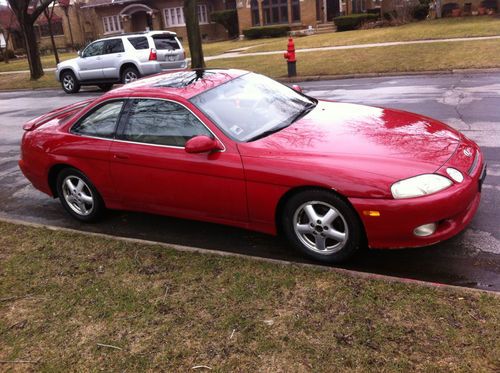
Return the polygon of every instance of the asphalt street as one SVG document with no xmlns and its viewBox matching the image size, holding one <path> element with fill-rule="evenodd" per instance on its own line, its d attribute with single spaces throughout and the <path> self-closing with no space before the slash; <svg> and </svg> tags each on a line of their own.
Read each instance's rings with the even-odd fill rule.
<svg viewBox="0 0 500 373">
<path fill-rule="evenodd" d="M 426 248 L 395 250 L 367 250 L 354 261 L 341 267 L 362 271 L 484 289 L 500 291 L 500 188 L 500 74 L 446 74 L 305 82 L 301 84 L 307 94 L 318 98 L 403 109 L 436 118 L 458 129 L 480 144 L 488 163 L 488 174 L 483 189 L 482 201 L 477 214 L 468 228 L 455 238 Z M 54 108 L 101 94 L 97 91 L 87 90 L 75 95 L 66 95 L 60 90 L 39 90 L 34 91 L 0 92 L 0 217 L 4 217 L 89 231 L 197 247 L 300 262 L 309 262 L 287 247 L 282 239 L 224 226 L 144 214 L 114 211 L 109 212 L 103 221 L 96 224 L 81 224 L 71 219 L 60 206 L 59 202 L 35 190 L 23 176 L 17 165 L 23 123 Z"/>
</svg>

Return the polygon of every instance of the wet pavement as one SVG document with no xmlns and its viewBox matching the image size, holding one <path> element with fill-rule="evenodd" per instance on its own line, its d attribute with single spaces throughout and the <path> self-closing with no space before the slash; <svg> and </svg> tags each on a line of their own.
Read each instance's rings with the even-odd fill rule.
<svg viewBox="0 0 500 373">
<path fill-rule="evenodd" d="M 305 92 L 315 97 L 402 109 L 430 116 L 443 121 L 460 130 L 480 144 L 488 162 L 489 174 L 484 185 L 482 200 L 477 214 L 469 227 L 455 238 L 426 248 L 395 250 L 367 250 L 354 261 L 341 267 L 362 271 L 484 289 L 500 291 L 500 189 L 500 74 L 448 75 L 414 76 L 309 82 L 301 84 Z M 67 95 L 58 90 L 0 92 L 0 216 L 39 223 L 189 246 L 301 262 L 310 262 L 287 247 L 282 239 L 230 227 L 145 214 L 112 211 L 98 224 L 81 224 L 73 220 L 63 211 L 58 202 L 35 190 L 22 175 L 17 166 L 22 124 L 31 118 L 54 108 L 101 94 L 96 91 L 85 91 L 75 95 Z"/>
</svg>

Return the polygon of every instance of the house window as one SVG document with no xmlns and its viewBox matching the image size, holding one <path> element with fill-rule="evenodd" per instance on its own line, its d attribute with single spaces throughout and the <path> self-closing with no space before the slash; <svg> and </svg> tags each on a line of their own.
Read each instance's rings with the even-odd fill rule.
<svg viewBox="0 0 500 373">
<path fill-rule="evenodd" d="M 122 22 L 120 16 L 116 15 L 117 16 L 112 16 L 102 17 L 103 23 L 104 33 L 114 33 L 123 31 L 123 27 Z"/>
<path fill-rule="evenodd" d="M 61 20 L 51 21 L 52 31 L 54 36 L 63 35 L 64 35 L 63 27 L 62 22 Z M 48 23 L 44 23 L 46 24 L 39 25 L 38 28 L 39 36 L 42 37 L 46 37 L 50 36 L 50 33 Z"/>
<path fill-rule="evenodd" d="M 259 12 L 258 1 L 256 0 L 251 0 L 251 6 L 252 24 L 254 26 L 260 26 L 260 21 Z"/>
<path fill-rule="evenodd" d="M 284 24 L 289 23 L 288 18 L 288 0 L 263 0 L 262 4 L 264 16 L 264 24 Z"/>
<path fill-rule="evenodd" d="M 198 10 L 198 20 L 200 24 L 208 24 L 208 18 L 207 5 L 203 4 L 201 4 L 197 6 Z"/>
<path fill-rule="evenodd" d="M 292 14 L 292 22 L 300 22 L 300 5 L 299 0 L 291 0 Z"/>
<path fill-rule="evenodd" d="M 173 8 L 167 8 L 163 9 L 163 10 L 165 25 L 170 27 L 175 26 L 184 26 L 185 24 L 184 18 L 183 9 L 182 7 L 177 7 Z"/>
<path fill-rule="evenodd" d="M 174 27 L 179 26 L 185 26 L 185 20 L 184 16 L 183 7 L 176 7 L 174 8 L 167 8 L 163 9 L 164 21 L 166 26 Z M 208 10 L 207 5 L 203 4 L 197 5 L 197 10 L 198 20 L 200 24 L 205 24 L 209 23 L 208 14 Z"/>
</svg>

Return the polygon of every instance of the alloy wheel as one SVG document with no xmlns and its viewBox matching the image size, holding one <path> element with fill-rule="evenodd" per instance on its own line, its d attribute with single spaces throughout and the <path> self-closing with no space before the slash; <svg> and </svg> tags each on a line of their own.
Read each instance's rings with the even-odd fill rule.
<svg viewBox="0 0 500 373">
<path fill-rule="evenodd" d="M 68 91 L 72 91 L 75 85 L 74 78 L 70 75 L 69 74 L 64 76 L 63 81 L 64 88 Z"/>
<path fill-rule="evenodd" d="M 293 225 L 295 234 L 302 244 L 310 250 L 323 255 L 328 255 L 340 251 L 347 243 L 349 236 L 348 226 L 344 217 L 340 211 L 328 203 L 320 201 L 310 201 L 303 204 L 296 209 L 293 218 Z"/>
<path fill-rule="evenodd" d="M 138 78 L 137 74 L 133 71 L 128 71 L 125 75 L 124 79 L 124 83 L 127 84 L 137 80 Z"/>
<path fill-rule="evenodd" d="M 94 208 L 95 203 L 94 201 L 94 197 L 91 190 L 84 180 L 77 176 L 72 175 L 65 178 L 62 184 L 63 197 L 72 211 L 81 216 L 86 216 L 91 214 Z"/>
</svg>

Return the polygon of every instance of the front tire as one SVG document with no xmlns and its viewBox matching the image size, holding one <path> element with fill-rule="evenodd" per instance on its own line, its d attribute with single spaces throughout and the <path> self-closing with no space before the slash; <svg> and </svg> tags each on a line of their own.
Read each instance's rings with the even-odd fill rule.
<svg viewBox="0 0 500 373">
<path fill-rule="evenodd" d="M 97 190 L 87 177 L 83 173 L 76 169 L 72 168 L 66 168 L 60 172 L 57 178 L 57 192 L 62 205 L 68 213 L 76 219 L 83 222 L 92 222 L 98 220 L 102 215 L 105 208 L 103 200 Z"/>
<path fill-rule="evenodd" d="M 121 80 L 123 84 L 127 84 L 132 82 L 135 81 L 140 78 L 140 74 L 137 69 L 138 68 L 132 67 L 128 67 L 123 70 L 121 77 Z"/>
<path fill-rule="evenodd" d="M 81 86 L 73 72 L 70 71 L 66 71 L 62 73 L 61 78 L 61 84 L 63 89 L 66 93 L 71 94 L 79 92 Z"/>
<path fill-rule="evenodd" d="M 340 263 L 352 258 L 359 248 L 363 240 L 363 229 L 355 212 L 349 204 L 337 195 L 331 192 L 317 189 L 305 191 L 292 196 L 287 202 L 284 209 L 282 219 L 282 228 L 285 235 L 291 245 L 306 255 L 318 261 L 326 263 Z"/>
</svg>

